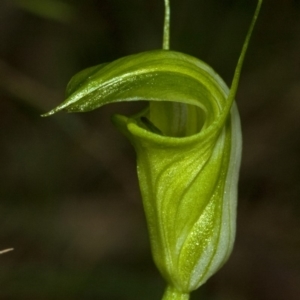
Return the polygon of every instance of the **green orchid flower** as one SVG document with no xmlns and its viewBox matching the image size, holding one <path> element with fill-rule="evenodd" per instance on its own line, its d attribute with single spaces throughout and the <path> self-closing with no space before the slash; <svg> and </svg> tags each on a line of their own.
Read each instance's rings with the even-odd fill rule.
<svg viewBox="0 0 300 300">
<path fill-rule="evenodd" d="M 112 118 L 114 123 L 129 139 L 137 152 L 137 168 L 139 181 L 149 232 L 153 256 L 155 263 L 168 285 L 163 300 L 188 299 L 190 292 L 198 288 L 224 264 L 230 255 L 235 238 L 237 191 L 238 176 L 241 156 L 241 130 L 238 111 L 234 99 L 245 54 L 263 0 L 259 1 L 237 65 L 230 90 L 211 67 L 200 60 L 189 55 L 169 50 L 169 2 L 165 0 L 166 9 L 163 50 L 149 51 L 121 58 L 113 62 L 99 65 L 82 71 L 73 77 L 67 87 L 66 100 L 44 116 L 48 116 L 62 110 L 70 112 L 86 112 L 110 103 L 125 101 L 149 101 L 149 106 L 141 112 L 131 117 L 116 115 Z"/>
</svg>

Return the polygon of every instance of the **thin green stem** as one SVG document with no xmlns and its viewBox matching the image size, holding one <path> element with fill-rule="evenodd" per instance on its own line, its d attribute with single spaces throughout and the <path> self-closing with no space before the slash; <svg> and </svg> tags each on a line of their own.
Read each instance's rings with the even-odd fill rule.
<svg viewBox="0 0 300 300">
<path fill-rule="evenodd" d="M 170 286 L 168 286 L 163 296 L 162 300 L 189 300 L 190 298 L 189 294 L 180 292 L 174 288 Z"/>
<path fill-rule="evenodd" d="M 221 128 L 226 120 L 228 115 L 228 111 L 230 110 L 235 99 L 236 94 L 239 82 L 241 72 L 243 64 L 248 47 L 251 37 L 254 28 L 260 11 L 263 0 L 258 0 L 257 6 L 253 17 L 245 40 L 242 49 L 234 74 L 234 75 L 227 100 L 226 106 L 224 108 L 222 112 L 222 114 L 219 118 L 217 123 L 215 123 L 215 127 L 213 126 L 212 126 L 206 131 L 205 135 L 209 135 L 211 131 L 212 130 L 216 130 L 216 127 L 215 129 L 216 126 L 220 128 Z"/>
<path fill-rule="evenodd" d="M 164 24 L 163 41 L 163 49 L 165 50 L 169 50 L 170 46 L 170 2 L 169 0 L 165 0 L 165 9 Z"/>
<path fill-rule="evenodd" d="M 231 86 L 230 91 L 228 98 L 228 103 L 232 103 L 235 97 L 237 90 L 237 89 L 239 82 L 241 71 L 245 57 L 251 37 L 252 33 L 258 17 L 263 0 L 258 0 L 257 6 L 251 23 L 245 40 L 242 49 L 237 65 L 235 71 Z"/>
<path fill-rule="evenodd" d="M 177 116 L 186 116 L 187 106 L 186 104 L 178 103 L 174 102 L 170 103 L 151 101 L 150 104 L 150 116 L 157 115 L 157 114 L 161 115 L 165 115 L 165 120 L 168 120 L 169 127 L 171 127 L 173 132 L 172 136 L 176 136 L 180 135 L 180 132 L 183 132 L 186 125 L 186 121 L 181 123 L 179 128 L 178 121 L 177 119 L 176 123 L 174 128 L 170 114 L 177 112 Z M 165 4 L 164 26 L 163 37 L 163 50 L 170 50 L 170 0 L 164 0 Z"/>
</svg>

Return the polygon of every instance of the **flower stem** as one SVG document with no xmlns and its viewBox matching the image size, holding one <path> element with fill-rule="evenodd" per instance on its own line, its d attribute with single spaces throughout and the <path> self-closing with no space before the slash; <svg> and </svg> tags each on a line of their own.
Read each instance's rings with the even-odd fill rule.
<svg viewBox="0 0 300 300">
<path fill-rule="evenodd" d="M 170 5 L 169 0 L 165 0 L 165 9 L 164 24 L 163 41 L 163 49 L 165 50 L 169 50 L 170 46 Z"/>
<path fill-rule="evenodd" d="M 189 300 L 190 297 L 189 294 L 181 292 L 170 286 L 168 286 L 163 296 L 162 300 Z"/>
<path fill-rule="evenodd" d="M 183 136 L 182 132 L 184 132 L 186 125 L 186 117 L 187 105 L 185 104 L 173 102 L 171 103 L 151 101 L 149 105 L 150 105 L 150 118 L 153 122 L 164 134 L 172 136 Z M 170 0 L 164 0 L 165 6 L 164 22 L 163 35 L 163 44 L 162 46 L 163 50 L 170 50 Z M 160 115 L 160 120 L 152 117 L 156 115 Z M 183 122 L 179 122 L 179 116 L 183 117 Z M 174 119 L 173 117 L 173 112 L 176 112 Z M 165 126 L 166 128 L 161 128 Z M 166 131 L 163 130 L 167 128 Z"/>
<path fill-rule="evenodd" d="M 254 28 L 260 11 L 263 0 L 258 0 L 257 4 L 256 9 L 246 36 L 246 38 L 242 47 L 241 53 L 235 70 L 234 75 L 230 89 L 230 92 L 228 96 L 228 102 L 227 106 L 228 106 L 227 110 L 231 109 L 232 104 L 234 100 L 237 90 L 239 82 L 241 71 L 245 57 L 249 44 L 252 34 Z M 224 115 L 226 115 L 226 109 L 224 109 Z"/>
</svg>

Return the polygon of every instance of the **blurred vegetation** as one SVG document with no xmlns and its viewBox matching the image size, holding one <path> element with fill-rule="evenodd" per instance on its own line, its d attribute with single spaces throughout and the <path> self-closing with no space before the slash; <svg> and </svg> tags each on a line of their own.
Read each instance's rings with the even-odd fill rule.
<svg viewBox="0 0 300 300">
<path fill-rule="evenodd" d="M 111 105 L 90 113 L 82 114 L 61 114 L 46 119 L 39 116 L 62 101 L 66 84 L 73 74 L 84 68 L 130 54 L 162 47 L 163 0 L 1 0 L 0 5 L 0 137 L 1 141 L 0 156 L 1 163 L 0 182 L 0 251 L 13 246 L 15 251 L 0 255 L 0 299 L 100 299 L 111 300 L 160 299 L 164 284 L 152 263 L 147 234 L 135 171 L 135 155 L 130 145 L 110 124 L 110 115 L 115 112 L 130 114 L 139 110 L 145 103 Z M 237 239 L 234 252 L 226 266 L 203 287 L 193 295 L 191 299 L 220 300 L 297 300 L 300 294 L 300 154 L 300 6 L 297 0 L 265 0 L 248 52 L 237 98 L 242 120 L 244 136 L 244 150 L 240 181 Z M 247 0 L 172 0 L 171 49 L 191 54 L 209 63 L 229 84 L 256 2 Z"/>
</svg>

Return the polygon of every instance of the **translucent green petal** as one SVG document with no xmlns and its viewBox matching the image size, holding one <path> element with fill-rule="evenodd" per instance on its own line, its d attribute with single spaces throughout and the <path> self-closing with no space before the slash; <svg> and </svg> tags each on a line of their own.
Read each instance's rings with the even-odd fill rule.
<svg viewBox="0 0 300 300">
<path fill-rule="evenodd" d="M 138 100 L 158 101 L 162 104 L 154 105 L 133 117 L 115 116 L 114 121 L 121 131 L 128 136 L 135 148 L 137 153 L 139 179 L 149 230 L 154 259 L 159 269 L 170 285 L 181 291 L 187 293 L 199 286 L 223 264 L 231 251 L 234 239 L 237 177 L 241 148 L 241 136 L 237 110 L 235 106 L 229 111 L 232 105 L 228 101 L 229 90 L 223 81 L 208 65 L 197 59 L 188 55 L 172 51 L 156 50 L 125 57 L 111 63 L 90 68 L 79 73 L 70 81 L 67 91 L 68 99 L 48 114 L 64 109 L 71 112 L 78 111 L 88 111 L 109 103 Z"/>
<path fill-rule="evenodd" d="M 81 72 L 72 79 L 69 84 L 67 94 L 68 98 L 56 108 L 44 116 L 50 115 L 56 112 L 64 109 L 70 112 L 80 112 L 92 110 L 112 102 L 142 100 L 179 102 L 196 106 L 202 111 L 205 129 L 214 122 L 222 109 L 225 99 L 221 96 L 224 85 L 217 74 L 207 65 L 201 61 L 188 55 L 171 51 L 159 50 L 155 50 L 125 57 L 108 64 L 90 68 Z M 197 118 L 190 116 L 185 119 L 193 119 L 189 121 L 194 127 Z"/>
<path fill-rule="evenodd" d="M 137 152 L 138 169 L 139 181 L 149 230 L 153 256 L 157 266 L 170 285 L 185 293 L 189 293 L 207 280 L 227 259 L 231 251 L 234 239 L 235 231 L 237 188 L 238 173 L 241 153 L 241 133 L 238 113 L 235 105 L 234 105 L 224 127 L 219 130 L 212 131 L 210 135 L 204 137 L 201 133 L 182 138 L 167 137 L 153 133 L 139 126 L 141 115 L 130 118 L 122 116 L 115 116 L 113 121 L 119 128 L 131 141 Z M 228 93 L 228 90 L 224 89 L 223 93 L 224 99 Z"/>
<path fill-rule="evenodd" d="M 229 256 L 234 242 L 236 217 L 237 185 L 241 154 L 241 131 L 238 111 L 234 101 L 242 65 L 250 38 L 262 1 L 259 1 L 238 62 L 230 91 L 219 76 L 207 64 L 189 55 L 173 51 L 159 50 L 145 52 L 121 58 L 113 62 L 89 68 L 79 73 L 72 78 L 67 88 L 67 100 L 44 116 L 63 110 L 70 112 L 83 112 L 93 110 L 106 104 L 124 101 L 150 101 L 149 107 L 132 117 L 115 115 L 112 122 L 129 138 L 136 150 L 138 175 L 150 236 L 152 251 L 155 263 L 169 285 L 163 299 L 181 300 L 189 298 L 189 293 L 201 285 L 222 266 Z"/>
</svg>

